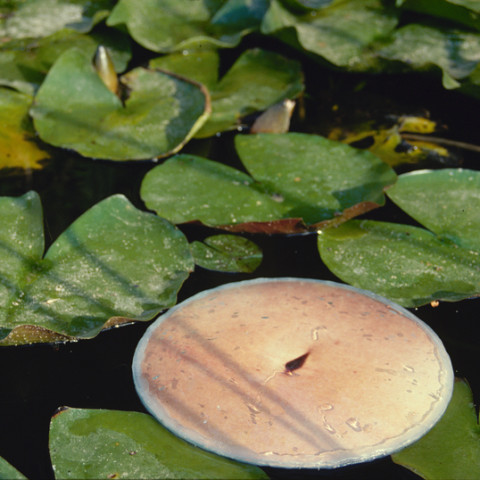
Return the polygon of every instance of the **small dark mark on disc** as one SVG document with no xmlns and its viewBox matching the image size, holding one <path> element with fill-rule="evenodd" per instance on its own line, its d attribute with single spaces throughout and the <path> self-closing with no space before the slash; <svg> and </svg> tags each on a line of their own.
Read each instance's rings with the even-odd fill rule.
<svg viewBox="0 0 480 480">
<path fill-rule="evenodd" d="M 303 366 L 310 352 L 308 352 L 303 355 L 286 363 L 285 366 L 285 372 L 283 373 L 289 374 Z"/>
</svg>

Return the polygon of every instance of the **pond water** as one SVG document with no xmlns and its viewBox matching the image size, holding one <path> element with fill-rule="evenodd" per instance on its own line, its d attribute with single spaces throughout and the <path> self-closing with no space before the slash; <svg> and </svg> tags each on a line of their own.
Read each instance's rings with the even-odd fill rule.
<svg viewBox="0 0 480 480">
<path fill-rule="evenodd" d="M 0 449 L 1 455 L 30 478 L 53 478 L 48 451 L 48 429 L 51 416 L 60 406 L 145 411 L 134 389 L 131 373 L 131 363 L 136 344 L 149 324 L 138 323 L 103 332 L 96 339 L 66 344 L 0 348 L 2 391 L 0 419 L 2 430 Z M 335 73 L 310 62 L 305 64 L 308 93 L 305 98 L 305 119 L 294 115 L 291 129 L 306 132 L 325 133 L 326 126 L 360 117 L 381 119 L 384 114 L 413 114 L 429 112 L 432 118 L 448 126 L 443 136 L 459 141 L 474 143 L 478 141 L 478 105 L 474 100 L 442 89 L 437 78 L 427 78 L 414 75 L 398 77 L 392 76 L 370 77 Z M 0 195 L 16 196 L 35 189 L 40 195 L 44 210 L 47 246 L 77 217 L 100 200 L 114 193 L 123 193 L 139 208 L 145 209 L 138 193 L 141 181 L 153 164 L 144 162 L 118 164 L 82 158 L 72 152 L 53 150 L 53 157 L 43 170 L 23 174 L 0 172 Z M 206 271 L 198 267 L 185 283 L 179 294 L 180 301 L 200 291 L 228 282 L 258 277 L 291 276 L 339 281 L 322 263 L 318 254 L 315 234 L 290 236 L 249 235 L 263 249 L 264 259 L 259 269 L 252 274 L 231 274 Z M 442 302 L 437 308 L 427 306 L 411 310 L 439 335 L 451 357 L 456 375 L 468 379 L 478 403 L 480 399 L 480 379 L 478 373 L 478 353 L 477 328 L 479 299 L 452 303 Z M 312 470 L 295 472 L 271 468 L 265 469 L 271 478 L 408 479 L 420 478 L 386 458 L 363 465 L 325 471 Z M 226 134 L 212 139 L 193 141 L 183 151 L 201 154 L 240 167 L 232 142 L 233 134 Z M 367 214 L 368 218 L 408 223 L 415 223 L 390 202 L 386 207 Z M 458 149 L 458 156 L 465 168 L 479 169 L 480 154 Z M 212 231 L 195 225 L 181 226 L 190 241 L 204 237 Z M 445 166 L 432 163 L 426 166 L 434 168 Z"/>
</svg>

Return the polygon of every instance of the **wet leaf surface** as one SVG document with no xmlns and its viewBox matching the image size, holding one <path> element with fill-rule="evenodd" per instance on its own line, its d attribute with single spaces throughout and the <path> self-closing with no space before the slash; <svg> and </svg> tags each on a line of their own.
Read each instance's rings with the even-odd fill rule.
<svg viewBox="0 0 480 480">
<path fill-rule="evenodd" d="M 399 176 L 397 183 L 388 190 L 387 195 L 392 200 L 404 211 L 435 234 L 441 239 L 461 247 L 470 248 L 480 251 L 480 172 L 471 170 L 455 169 L 442 169 L 440 170 L 425 170 L 413 172 Z"/>
<path fill-rule="evenodd" d="M 26 477 L 22 474 L 5 460 L 0 457 L 0 480 L 26 480 Z"/>
<path fill-rule="evenodd" d="M 120 195 L 109 197 L 89 210 L 73 223 L 53 244 L 42 259 L 44 245 L 41 204 L 38 195 L 31 192 L 20 198 L 4 197 L 0 198 L 1 232 L 0 254 L 1 258 L 0 333 L 3 344 L 61 340 L 94 337 L 102 328 L 132 320 L 149 320 L 165 308 L 175 304 L 177 292 L 193 267 L 193 262 L 188 244 L 183 234 L 167 222 L 155 216 L 135 209 L 126 198 Z"/>
<path fill-rule="evenodd" d="M 456 301 L 480 294 L 480 266 L 479 251 L 461 247 L 451 242 L 445 242 L 432 233 L 422 228 L 399 224 L 364 220 L 352 220 L 336 228 L 326 229 L 318 235 L 318 246 L 322 260 L 334 274 L 349 284 L 375 292 L 407 307 L 419 306 L 437 300 Z"/>
<path fill-rule="evenodd" d="M 253 242 L 247 238 L 234 235 L 221 234 L 208 237 L 201 242 L 196 240 L 191 244 L 192 252 L 196 264 L 206 269 L 217 271 L 251 273 L 257 269 L 262 260 L 262 250 Z"/>
<path fill-rule="evenodd" d="M 85 0 L 29 0 L 16 2 L 9 14 L 0 19 L 0 38 L 20 38 L 45 37 L 65 28 L 84 33 L 90 31 L 93 26 L 107 16 L 114 2 L 110 0 L 103 0 L 92 2 Z"/>
<path fill-rule="evenodd" d="M 172 55 L 153 60 L 149 65 L 163 68 L 203 83 L 209 89 L 212 103 L 212 112 L 208 120 L 194 136 L 201 138 L 208 137 L 220 132 L 233 129 L 239 125 L 241 117 L 264 109 L 285 99 L 297 97 L 304 90 L 303 77 L 300 64 L 279 54 L 259 49 L 254 49 L 243 52 L 233 65 L 222 78 L 218 80 L 218 53 L 210 52 L 193 52 L 182 55 Z"/>
<path fill-rule="evenodd" d="M 20 93 L 4 88 L 0 88 L 0 122 L 2 126 L 0 133 L 0 169 L 20 169 L 29 170 L 42 168 L 42 161 L 49 158 L 50 154 L 39 146 L 35 139 L 35 135 L 31 120 L 28 115 L 29 109 L 33 100 L 31 96 Z"/>
<path fill-rule="evenodd" d="M 433 429 L 417 442 L 392 456 L 393 461 L 411 470 L 427 480 L 459 479 L 472 480 L 480 478 L 480 427 L 478 423 L 476 410 L 473 402 L 472 393 L 467 382 L 458 379 L 455 384 L 452 399 L 444 415 Z"/>
<path fill-rule="evenodd" d="M 387 59 L 403 62 L 410 68 L 425 69 L 435 66 L 441 69 L 444 88 L 456 88 L 460 86 L 460 81 L 466 78 L 474 71 L 480 60 L 480 34 L 464 31 L 432 27 L 424 25 L 410 24 L 396 31 L 393 37 L 392 43 L 380 49 L 380 55 Z"/>
<path fill-rule="evenodd" d="M 299 218 L 306 224 L 312 225 L 341 215 L 345 211 L 360 205 L 372 204 L 379 205 L 384 201 L 383 188 L 395 181 L 396 175 L 390 168 L 373 155 L 315 135 L 290 133 L 286 134 L 265 134 L 237 136 L 235 144 L 240 157 L 252 177 L 230 167 L 203 158 L 183 155 L 172 158 L 150 171 L 142 182 L 141 195 L 147 206 L 174 223 L 183 223 L 197 220 L 209 226 L 235 225 L 256 222 L 270 222 L 263 230 L 272 233 L 272 222 L 294 219 L 295 227 L 289 232 L 298 231 Z M 239 230 L 252 231 L 245 224 Z M 286 233 L 282 223 L 279 232 Z"/>
<path fill-rule="evenodd" d="M 397 23 L 398 10 L 386 8 L 377 0 L 370 0 L 359 2 L 352 0 L 341 2 L 336 2 L 332 5 L 315 11 L 301 14 L 296 14 L 285 8 L 279 0 L 272 0 L 270 7 L 263 20 L 261 29 L 263 33 L 277 35 L 289 43 L 298 43 L 301 48 L 320 56 L 332 64 L 355 70 L 362 70 L 376 68 L 376 59 L 369 48 L 374 41 L 390 33 L 395 27 Z M 287 33 L 287 29 L 294 29 L 296 38 L 292 39 Z"/>
<path fill-rule="evenodd" d="M 115 7 L 107 20 L 107 24 L 111 26 L 126 26 L 133 39 L 141 45 L 150 50 L 161 53 L 165 53 L 206 46 L 211 47 L 232 47 L 238 44 L 245 32 L 245 24 L 249 25 L 258 23 L 259 12 L 253 7 L 248 7 L 252 2 L 224 2 L 220 0 L 195 1 L 189 0 L 120 0 Z M 228 21 L 227 17 L 233 15 L 230 11 L 231 5 L 245 7 L 235 10 L 234 23 Z M 265 2 L 256 2 L 262 4 Z"/>
<path fill-rule="evenodd" d="M 218 50 L 210 49 L 191 50 L 183 52 L 177 52 L 152 59 L 149 63 L 149 67 L 153 69 L 157 68 L 171 72 L 190 79 L 204 85 L 210 92 L 214 89 L 218 81 L 218 75 L 220 59 Z"/>
<path fill-rule="evenodd" d="M 55 146 L 74 149 L 84 156 L 114 160 L 149 159 L 170 154 L 182 147 L 206 119 L 209 107 L 206 93 L 199 86 L 164 73 L 138 67 L 120 78 L 129 93 L 124 105 L 120 99 L 106 87 L 94 69 L 89 55 L 75 48 L 64 53 L 53 66 L 37 94 L 31 111 L 36 129 L 43 140 Z"/>
<path fill-rule="evenodd" d="M 180 439 L 164 428 L 150 416 L 142 413 L 110 410 L 93 410 L 66 408 L 57 413 L 52 419 L 50 427 L 50 454 L 56 479 L 134 478 L 153 479 L 163 478 L 182 479 L 190 478 L 229 479 L 264 479 L 268 477 L 257 467 L 232 461 L 197 448 Z"/>
</svg>

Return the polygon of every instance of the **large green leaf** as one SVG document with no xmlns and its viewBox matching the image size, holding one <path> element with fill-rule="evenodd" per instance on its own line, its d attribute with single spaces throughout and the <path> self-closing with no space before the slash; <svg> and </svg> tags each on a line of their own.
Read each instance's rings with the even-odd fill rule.
<svg viewBox="0 0 480 480">
<path fill-rule="evenodd" d="M 259 22 L 258 18 L 262 13 L 258 7 L 252 6 L 252 2 L 238 1 L 226 3 L 222 0 L 120 0 L 107 20 L 108 26 L 125 25 L 131 35 L 139 44 L 152 51 L 164 53 L 205 46 L 230 47 L 237 45 L 243 34 L 248 32 L 250 24 L 254 27 Z M 223 12 L 218 10 L 223 6 Z"/>
<path fill-rule="evenodd" d="M 360 2 L 353 0 L 334 1 L 331 5 L 321 9 L 301 14 L 295 14 L 284 8 L 279 0 L 272 0 L 269 10 L 265 16 L 261 28 L 263 33 L 278 35 L 289 43 L 293 43 L 290 30 L 294 31 L 298 42 L 302 48 L 322 57 L 332 64 L 354 70 L 371 68 L 375 66 L 376 60 L 369 48 L 375 41 L 390 33 L 397 24 L 398 11 L 387 7 L 380 0 L 367 0 Z"/>
<path fill-rule="evenodd" d="M 43 140 L 56 146 L 73 149 L 85 156 L 115 160 L 146 159 L 167 155 L 181 148 L 206 119 L 208 110 L 208 99 L 204 90 L 197 85 L 166 73 L 137 68 L 122 76 L 121 81 L 128 90 L 129 96 L 124 103 L 107 88 L 94 69 L 89 55 L 75 48 L 64 53 L 53 66 L 35 97 L 35 104 L 31 111 L 36 129 Z"/>
<path fill-rule="evenodd" d="M 77 47 L 92 58 L 98 45 L 101 44 L 108 48 L 117 72 L 123 72 L 130 58 L 130 44 L 128 38 L 123 34 L 114 30 L 107 33 L 93 33 L 88 35 L 68 30 L 62 30 L 48 37 L 37 39 L 22 39 L 9 42 L 2 46 L 0 50 L 0 85 L 5 85 L 33 95 L 35 91 L 43 81 L 50 68 L 60 55 L 72 47 Z"/>
<path fill-rule="evenodd" d="M 209 226 L 226 226 L 230 229 L 289 233 L 306 230 L 305 223 L 311 228 L 317 228 L 318 222 L 328 221 L 343 214 L 349 218 L 384 202 L 383 188 L 395 181 L 396 175 L 391 169 L 371 153 L 357 150 L 344 144 L 313 135 L 292 133 L 288 134 L 265 134 L 236 136 L 236 148 L 251 177 L 230 167 L 198 157 L 182 155 L 173 158 L 151 170 L 142 181 L 141 195 L 147 206 L 174 223 L 181 223 L 198 220 Z"/>
<path fill-rule="evenodd" d="M 441 480 L 448 479 L 477 480 L 480 476 L 480 430 L 471 391 L 467 383 L 461 380 L 456 380 L 452 398 L 444 415 L 433 429 L 417 442 L 392 456 L 393 461 L 411 470 L 426 480 Z"/>
<path fill-rule="evenodd" d="M 141 188 L 141 196 L 147 206 L 158 214 L 174 223 L 183 223 L 197 220 L 209 226 L 223 225 L 256 221 L 265 222 L 281 218 L 284 211 L 281 204 L 263 191 L 253 187 L 255 183 L 253 179 L 244 173 L 222 164 L 195 156 L 182 154 L 167 160 L 147 173 L 143 180 Z"/>
<path fill-rule="evenodd" d="M 87 32 L 97 23 L 107 16 L 114 1 L 110 0 L 97 0 L 93 2 L 86 0 L 27 0 L 17 2 L 11 12 L 0 20 L 0 38 L 13 38 L 42 37 L 50 35 L 64 28 L 68 28 L 80 32 Z"/>
<path fill-rule="evenodd" d="M 44 150 L 35 142 L 33 126 L 28 114 L 29 109 L 33 100 L 31 96 L 27 95 L 4 88 L 0 88 L 0 123 L 2 127 L 0 130 L 0 169 L 12 169 L 19 168 L 27 170 L 41 168 L 41 161 L 50 157 L 49 153 Z"/>
<path fill-rule="evenodd" d="M 339 227 L 325 230 L 318 236 L 318 244 L 322 260 L 341 279 L 353 285 L 379 293 L 405 306 L 417 306 L 436 300 L 456 301 L 480 294 L 480 222 L 478 217 L 480 192 L 480 172 L 458 169 L 445 169 L 434 171 L 421 171 L 400 175 L 396 184 L 387 190 L 387 195 L 411 216 L 431 231 L 406 225 L 371 221 L 351 221 Z"/>
<path fill-rule="evenodd" d="M 223 131 L 237 127 L 242 116 L 266 109 L 270 106 L 287 98 L 295 98 L 304 90 L 303 77 L 300 64 L 296 61 L 288 59 L 278 54 L 260 49 L 244 51 L 231 68 L 222 78 L 218 81 L 218 54 L 211 52 L 192 52 L 180 55 L 171 55 L 152 60 L 150 65 L 168 70 L 204 83 L 210 92 L 212 103 L 212 112 L 208 120 L 194 136 L 199 137 L 207 137 Z"/>
<path fill-rule="evenodd" d="M 180 479 L 263 479 L 268 478 L 259 467 L 239 463 L 218 456 L 195 447 L 178 438 L 159 424 L 150 416 L 142 413 L 121 411 L 76 409 L 69 408 L 61 410 L 51 420 L 49 445 L 55 479 L 109 479 L 114 478 L 157 479 L 161 478 Z"/>
<path fill-rule="evenodd" d="M 413 218 L 433 232 L 441 239 L 452 242 L 458 246 L 480 250 L 480 172 L 471 170 L 457 169 L 444 169 L 435 171 L 427 170 L 417 171 L 399 176 L 397 183 L 387 191 L 388 197 Z"/>
<path fill-rule="evenodd" d="M 476 0 L 437 0 L 433 2 L 429 0 L 407 0 L 401 2 L 401 7 L 418 12 L 447 19 L 451 22 L 454 21 L 480 30 L 480 3 Z"/>
<path fill-rule="evenodd" d="M 59 236 L 42 259 L 44 246 L 41 205 L 37 194 L 30 192 L 19 198 L 0 197 L 0 336 L 4 344 L 14 344 L 57 340 L 61 337 L 91 338 L 106 326 L 131 320 L 150 320 L 163 309 L 175 304 L 177 291 L 193 268 L 193 262 L 188 243 L 183 234 L 166 221 L 154 215 L 135 209 L 125 197 L 118 195 L 107 198 L 87 211 Z"/>
<path fill-rule="evenodd" d="M 301 217 L 308 224 L 314 224 L 341 214 L 345 210 L 363 202 L 369 202 L 380 205 L 384 203 L 383 189 L 397 180 L 393 170 L 369 152 L 358 150 L 338 142 L 332 141 L 320 136 L 297 133 L 287 134 L 265 134 L 237 136 L 235 142 L 238 153 L 248 172 L 270 192 L 282 196 L 284 202 L 289 206 L 288 217 Z"/>
<path fill-rule="evenodd" d="M 427 69 L 434 67 L 441 68 L 444 88 L 456 88 L 460 86 L 460 80 L 464 79 L 473 72 L 480 61 L 480 33 L 440 28 L 416 24 L 409 24 L 395 32 L 390 43 L 379 50 L 379 55 L 387 59 L 403 62 L 408 68 Z"/>
<path fill-rule="evenodd" d="M 435 300 L 455 301 L 480 294 L 480 256 L 478 251 L 462 248 L 450 242 L 444 242 L 427 230 L 417 227 L 384 222 L 352 220 L 336 228 L 327 229 L 319 233 L 318 246 L 322 260 L 333 273 L 349 284 L 378 293 L 406 307 L 419 306 Z"/>
<path fill-rule="evenodd" d="M 26 477 L 22 474 L 5 460 L 0 457 L 0 480 L 26 480 Z"/>
<path fill-rule="evenodd" d="M 217 271 L 250 273 L 256 270 L 262 261 L 262 251 L 260 247 L 247 238 L 234 235 L 219 234 L 208 237 L 201 242 L 197 241 L 192 242 L 191 247 L 196 264 L 206 269 Z"/>
</svg>

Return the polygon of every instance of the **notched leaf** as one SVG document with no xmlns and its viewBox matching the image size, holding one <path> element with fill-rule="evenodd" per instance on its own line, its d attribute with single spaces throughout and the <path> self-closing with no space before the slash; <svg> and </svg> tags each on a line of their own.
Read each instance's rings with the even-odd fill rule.
<svg viewBox="0 0 480 480">
<path fill-rule="evenodd" d="M 115 195 L 100 202 L 81 216 L 57 238 L 43 257 L 44 242 L 40 200 L 37 195 L 31 192 L 20 198 L 0 197 L 0 332 L 5 345 L 39 342 L 61 342 L 94 337 L 103 329 L 133 321 L 149 320 L 166 308 L 175 304 L 177 291 L 194 267 L 191 251 L 184 235 L 172 225 L 157 216 L 138 210 L 122 195 Z"/>
<path fill-rule="evenodd" d="M 35 127 L 42 140 L 55 146 L 73 149 L 85 156 L 119 161 L 149 159 L 167 156 L 181 149 L 208 118 L 210 107 L 208 92 L 205 88 L 193 82 L 167 73 L 139 67 L 121 76 L 120 81 L 128 90 L 128 98 L 121 100 L 106 86 L 93 67 L 90 56 L 75 48 L 67 51 L 56 61 L 36 95 L 34 105 L 30 112 L 34 120 Z"/>
<path fill-rule="evenodd" d="M 238 135 L 234 139 L 238 153 L 249 175 L 222 164 L 191 155 L 180 155 L 170 159 L 148 172 L 142 183 L 141 195 L 147 206 L 161 216 L 175 223 L 199 222 L 233 232 L 268 233 L 301 233 L 326 227 L 330 221 L 335 225 L 383 204 L 385 187 L 395 182 L 396 176 L 392 170 L 373 155 L 315 135 L 290 133 L 276 134 Z"/>
</svg>

